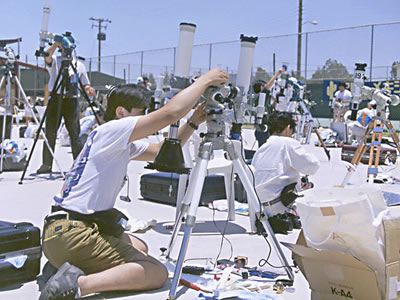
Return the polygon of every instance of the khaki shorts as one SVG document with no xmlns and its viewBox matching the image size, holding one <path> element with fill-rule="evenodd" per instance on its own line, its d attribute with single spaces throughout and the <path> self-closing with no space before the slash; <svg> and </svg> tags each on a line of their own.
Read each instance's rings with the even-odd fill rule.
<svg viewBox="0 0 400 300">
<path fill-rule="evenodd" d="M 130 261 L 134 261 L 136 256 L 141 252 L 122 239 L 122 234 L 120 238 L 99 233 L 97 224 L 93 223 L 92 224 L 80 221 L 66 220 L 51 220 L 45 222 L 43 230 L 43 241 L 42 245 L 43 251 L 51 264 L 58 268 L 66 261 L 80 268 L 87 274 L 96 273 L 125 263 Z"/>
</svg>

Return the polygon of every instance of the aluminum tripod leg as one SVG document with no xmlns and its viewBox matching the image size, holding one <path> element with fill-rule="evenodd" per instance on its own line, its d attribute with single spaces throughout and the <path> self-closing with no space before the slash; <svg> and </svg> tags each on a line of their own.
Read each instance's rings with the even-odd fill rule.
<svg viewBox="0 0 400 300">
<path fill-rule="evenodd" d="M 186 190 L 187 182 L 189 177 L 188 174 L 180 174 L 179 177 L 177 193 L 176 210 L 176 218 L 178 218 L 181 207 L 183 202 L 183 198 Z"/>
<path fill-rule="evenodd" d="M 173 249 L 176 239 L 178 233 L 181 227 L 182 221 L 183 223 L 183 218 L 188 210 L 189 207 L 194 194 L 195 189 L 194 188 L 196 183 L 191 181 L 198 177 L 199 168 L 194 167 L 196 168 L 193 168 L 192 175 L 190 176 L 188 188 L 185 194 L 184 195 L 182 203 L 180 203 L 180 207 L 177 213 L 177 214 L 172 235 L 166 252 L 166 258 L 170 258 L 170 255 Z M 198 157 L 196 165 L 201 160 Z"/>
<path fill-rule="evenodd" d="M 312 121 L 307 122 L 308 126 L 307 125 L 307 130 L 305 138 L 305 144 L 310 144 L 310 141 L 312 132 L 314 125 Z"/>
<path fill-rule="evenodd" d="M 302 138 L 304 135 L 305 126 L 306 122 L 306 116 L 303 114 L 301 117 L 301 121 L 299 122 L 301 122 L 299 133 Z M 307 134 L 306 137 L 305 143 L 307 144 L 310 142 L 308 141 L 307 143 Z"/>
<path fill-rule="evenodd" d="M 8 103 L 5 102 L 7 98 L 9 103 L 10 101 L 10 92 L 11 94 L 10 87 L 10 81 L 7 75 L 6 91 L 4 99 L 4 110 L 3 114 L 2 131 L 1 145 L 0 164 L 0 173 L 4 172 L 3 171 L 4 153 L 4 144 L 6 129 L 6 124 L 7 110 L 6 110 Z M 0 85 L 0 89 L 3 84 L 6 77 L 6 75 L 4 75 L 1 80 Z"/>
<path fill-rule="evenodd" d="M 251 205 L 254 211 L 259 211 L 259 219 L 267 233 L 270 240 L 273 248 L 277 253 L 281 263 L 285 270 L 290 280 L 294 282 L 294 277 L 293 272 L 280 246 L 279 242 L 276 237 L 268 221 L 267 217 L 261 209 L 260 204 L 253 185 L 250 181 L 249 176 L 246 175 L 245 167 L 236 154 L 233 159 L 233 163 L 235 170 L 238 174 L 240 179 L 244 186 L 247 195 L 249 207 Z"/>
<path fill-rule="evenodd" d="M 5 108 L 3 113 L 2 128 L 2 135 L 1 142 L 0 167 L 0 173 L 4 172 L 3 171 L 3 169 L 4 155 L 5 155 L 4 150 L 4 143 L 6 131 L 6 119 L 7 115 L 6 110 Z"/>
<path fill-rule="evenodd" d="M 199 153 L 199 158 L 197 162 L 190 180 L 189 189 L 193 189 L 193 194 L 185 223 L 185 229 L 183 238 L 178 258 L 175 269 L 171 287 L 168 299 L 175 299 L 176 294 L 176 290 L 180 280 L 183 264 L 187 249 L 189 241 L 190 236 L 195 223 L 197 211 L 199 205 L 201 194 L 204 184 L 205 178 L 207 174 L 207 168 L 208 162 L 212 152 L 212 143 L 206 143 L 201 146 Z M 185 199 L 187 198 L 185 194 Z"/>
<path fill-rule="evenodd" d="M 39 126 L 40 124 L 37 118 L 31 105 L 27 99 L 26 95 L 19 80 L 15 75 L 14 79 L 23 97 L 25 103 L 24 103 L 29 109 L 36 124 L 37 125 Z M 55 157 L 55 155 L 48 142 L 48 140 L 43 129 L 43 127 L 41 127 L 40 133 L 41 133 L 45 143 L 48 149 L 63 177 L 65 180 L 65 175 L 61 168 L 61 167 L 59 163 Z"/>
</svg>

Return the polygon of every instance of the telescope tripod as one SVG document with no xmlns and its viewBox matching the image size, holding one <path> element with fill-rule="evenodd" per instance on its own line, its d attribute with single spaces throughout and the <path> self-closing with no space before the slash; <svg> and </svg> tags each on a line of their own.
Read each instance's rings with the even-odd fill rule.
<svg viewBox="0 0 400 300">
<path fill-rule="evenodd" d="M 28 108 L 32 116 L 35 123 L 39 126 L 39 122 L 34 112 L 33 108 L 28 100 L 20 82 L 18 78 L 15 74 L 13 69 L 7 63 L 6 70 L 0 82 L 0 88 L 6 80 L 6 102 L 7 100 L 6 106 L 12 105 L 10 104 L 11 96 L 11 86 L 13 81 L 16 83 L 19 90 L 22 95 L 25 108 Z M 1 143 L 2 147 L 1 151 L 0 168 L 0 173 L 3 172 L 4 152 L 5 126 L 6 128 L 6 111 L 5 109 L 3 116 L 2 138 Z M 42 128 L 39 128 L 36 135 L 37 139 L 41 133 L 45 143 L 48 148 L 51 155 L 56 163 L 57 166 L 63 175 L 61 168 L 57 160 L 55 159 L 54 154 L 49 144 L 44 132 Z M 16 99 L 19 101 L 21 99 Z"/>
<path fill-rule="evenodd" d="M 311 135 L 313 131 L 316 133 L 318 139 L 326 154 L 328 158 L 329 161 L 330 159 L 330 153 L 326 146 L 326 145 L 323 140 L 319 133 L 319 132 L 315 124 L 312 116 L 310 112 L 306 106 L 303 100 L 299 101 L 300 106 L 303 111 L 303 113 L 301 119 L 301 123 L 300 130 L 299 134 L 303 135 L 307 123 L 307 131 L 305 137 L 305 144 L 309 144 L 310 143 Z"/>
<path fill-rule="evenodd" d="M 351 165 L 348 168 L 347 173 L 342 183 L 342 186 L 346 185 L 352 175 L 355 171 L 368 147 L 367 138 L 372 131 L 372 137 L 370 147 L 370 152 L 368 168 L 368 182 L 372 184 L 374 179 L 378 173 L 378 168 L 383 130 L 385 125 L 394 142 L 399 153 L 400 153 L 400 142 L 399 138 L 394 129 L 392 123 L 388 120 L 374 119 L 374 121 L 369 123 L 368 127 L 364 136 L 361 140 L 351 161 Z M 373 158 L 375 153 L 375 159 Z"/>
<path fill-rule="evenodd" d="M 207 166 L 213 154 L 213 150 L 224 150 L 229 156 L 233 163 L 234 169 L 243 184 L 248 196 L 249 211 L 256 212 L 257 217 L 263 226 L 271 241 L 274 249 L 278 254 L 280 261 L 291 281 L 295 279 L 291 268 L 268 221 L 268 217 L 260 208 L 260 204 L 254 187 L 250 180 L 250 176 L 246 171 L 246 167 L 244 162 L 236 152 L 232 141 L 221 135 L 207 133 L 204 140 L 200 145 L 196 164 L 190 177 L 188 188 L 184 196 L 183 201 L 177 219 L 176 219 L 173 231 L 166 254 L 166 259 L 170 258 L 171 252 L 175 243 L 178 233 L 183 222 L 185 222 L 184 234 L 174 273 L 172 284 L 169 294 L 169 299 L 175 299 L 177 287 L 180 280 L 184 260 L 192 231 L 196 221 L 196 216 L 202 190 L 207 172 Z"/>
<path fill-rule="evenodd" d="M 73 71 L 74 76 L 76 76 L 79 85 L 78 87 L 84 97 L 88 102 L 99 125 L 101 124 L 99 119 L 88 96 L 80 79 L 78 75 L 77 69 L 74 65 L 71 59 L 67 58 L 61 61 L 61 67 L 57 75 L 51 94 L 49 101 L 56 101 L 54 100 L 57 96 L 57 91 L 61 90 L 58 96 L 57 119 L 57 123 L 61 121 L 61 108 L 63 99 L 66 89 L 67 84 L 67 80 L 69 80 L 69 67 L 71 67 Z M 37 134 L 32 147 L 26 164 L 20 179 L 19 184 L 22 184 L 29 164 L 39 137 Z M 40 122 L 38 131 L 42 130 L 45 119 L 46 120 L 48 113 L 49 103 Z M 46 143 L 54 159 L 54 152 L 46 141 Z M 61 172 L 63 178 L 65 179 L 65 174 L 61 171 L 61 167 L 58 165 Z"/>
</svg>

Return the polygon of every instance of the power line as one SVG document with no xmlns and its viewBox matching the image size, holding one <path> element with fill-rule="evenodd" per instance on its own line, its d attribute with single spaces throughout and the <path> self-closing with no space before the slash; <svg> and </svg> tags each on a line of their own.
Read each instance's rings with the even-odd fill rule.
<svg viewBox="0 0 400 300">
<path fill-rule="evenodd" d="M 98 22 L 98 25 L 94 24 L 92 24 L 92 28 L 94 27 L 98 27 L 99 29 L 97 36 L 98 44 L 98 69 L 99 73 L 101 69 L 101 41 L 107 40 L 106 39 L 106 34 L 102 32 L 101 31 L 102 28 L 106 29 L 108 24 L 106 23 L 111 23 L 111 20 L 102 18 L 96 18 L 91 17 L 89 20 Z M 102 25 L 102 23 L 105 23 L 105 25 Z"/>
</svg>

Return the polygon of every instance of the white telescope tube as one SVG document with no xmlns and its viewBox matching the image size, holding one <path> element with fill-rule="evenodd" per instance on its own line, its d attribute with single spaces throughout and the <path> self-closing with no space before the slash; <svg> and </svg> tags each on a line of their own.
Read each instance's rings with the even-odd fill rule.
<svg viewBox="0 0 400 300">
<path fill-rule="evenodd" d="M 266 93 L 261 92 L 260 94 L 259 92 L 258 103 L 258 104 L 256 108 L 256 120 L 257 124 L 262 124 L 263 114 L 264 116 L 265 109 Z"/>
<path fill-rule="evenodd" d="M 43 14 L 41 30 L 39 36 L 40 34 L 40 47 L 43 48 L 45 47 L 46 39 L 47 39 L 48 27 L 48 23 L 50 12 L 50 5 L 49 3 L 45 3 L 43 9 Z"/>
<path fill-rule="evenodd" d="M 247 95 L 249 88 L 251 76 L 251 71 L 253 63 L 254 53 L 256 42 L 258 38 L 256 37 L 249 37 L 242 34 L 240 37 L 241 41 L 241 45 L 239 62 L 237 79 L 235 84 L 239 87 L 243 94 L 243 97 Z"/>
<path fill-rule="evenodd" d="M 178 77 L 183 77 L 188 78 L 189 76 L 192 56 L 192 52 L 194 37 L 196 26 L 195 24 L 187 23 L 180 23 L 180 29 L 178 45 L 177 53 L 176 58 L 175 73 L 174 75 Z"/>
<path fill-rule="evenodd" d="M 160 108 L 161 99 L 163 96 L 163 86 L 164 76 L 161 75 L 157 77 L 156 84 L 156 89 L 154 95 L 154 101 L 155 105 L 154 109 L 157 110 Z"/>
</svg>

